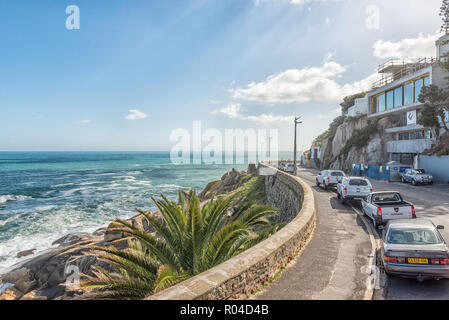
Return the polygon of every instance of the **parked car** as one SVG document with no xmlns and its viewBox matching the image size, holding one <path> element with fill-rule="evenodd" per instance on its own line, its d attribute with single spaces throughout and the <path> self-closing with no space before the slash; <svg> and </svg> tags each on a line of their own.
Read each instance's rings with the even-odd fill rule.
<svg viewBox="0 0 449 320">
<path fill-rule="evenodd" d="M 406 169 L 405 172 L 400 174 L 402 182 L 405 183 L 411 182 L 413 185 L 422 184 L 433 184 L 434 180 L 434 179 L 432 175 L 426 173 L 424 169 Z"/>
<path fill-rule="evenodd" d="M 408 278 L 416 278 L 420 281 L 427 279 L 432 279 L 449 278 L 449 249 L 439 231 L 445 227 L 441 226 L 435 226 L 429 219 L 418 219 L 412 220 L 409 219 L 405 220 L 395 220 L 389 221 L 383 232 L 382 238 L 383 242 L 381 256 L 385 270 L 388 275 L 395 275 Z"/>
<path fill-rule="evenodd" d="M 285 171 L 286 164 L 282 163 L 279 163 L 278 166 L 278 170 Z"/>
<path fill-rule="evenodd" d="M 359 177 L 343 177 L 342 182 L 337 184 L 337 195 L 339 200 L 344 204 L 349 200 L 362 200 L 368 196 L 373 192 L 373 188 L 369 180 L 365 178 Z"/>
<path fill-rule="evenodd" d="M 295 168 L 294 164 L 287 164 L 285 167 L 284 171 L 288 173 L 293 174 L 295 172 Z"/>
<path fill-rule="evenodd" d="M 386 224 L 389 220 L 404 219 L 416 219 L 416 214 L 414 205 L 404 200 L 399 192 L 376 192 L 370 194 L 366 199 L 362 200 L 362 212 L 372 220 L 375 227 Z"/>
<path fill-rule="evenodd" d="M 319 188 L 321 184 L 326 191 L 328 187 L 335 186 L 345 177 L 345 173 L 343 171 L 337 170 L 326 170 L 319 173 L 316 178 L 316 184 Z"/>
</svg>

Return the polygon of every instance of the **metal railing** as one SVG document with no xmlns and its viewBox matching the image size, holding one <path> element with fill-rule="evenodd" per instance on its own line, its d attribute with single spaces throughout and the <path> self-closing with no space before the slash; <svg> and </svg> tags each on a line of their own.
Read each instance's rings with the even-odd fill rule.
<svg viewBox="0 0 449 320">
<path fill-rule="evenodd" d="M 393 73 L 374 82 L 371 89 L 376 89 L 387 85 L 399 79 L 411 74 L 415 73 L 420 70 L 427 67 L 439 62 L 439 59 L 433 58 L 421 58 L 415 61 L 407 60 L 390 60 L 383 64 L 378 67 L 377 70 L 379 73 L 383 70 L 387 69 L 388 67 L 399 66 L 401 67 L 399 71 Z"/>
</svg>

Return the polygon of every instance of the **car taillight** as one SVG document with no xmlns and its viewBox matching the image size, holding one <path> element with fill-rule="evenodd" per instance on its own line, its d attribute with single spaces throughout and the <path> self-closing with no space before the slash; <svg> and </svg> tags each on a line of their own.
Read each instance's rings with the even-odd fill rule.
<svg viewBox="0 0 449 320">
<path fill-rule="evenodd" d="M 406 258 L 400 257 L 394 257 L 384 256 L 384 258 L 385 262 L 392 263 L 404 264 L 406 260 L 404 259 Z"/>
<path fill-rule="evenodd" d="M 372 193 L 374 191 L 373 188 L 370 188 L 370 193 Z"/>
<path fill-rule="evenodd" d="M 344 188 L 344 194 L 347 195 L 347 188 Z"/>
<path fill-rule="evenodd" d="M 449 259 L 447 258 L 433 258 L 435 259 L 431 259 L 431 264 L 434 265 L 449 265 Z"/>
<path fill-rule="evenodd" d="M 414 205 L 413 204 L 411 208 L 412 212 L 412 218 L 415 219 L 416 219 L 416 213 Z"/>
<path fill-rule="evenodd" d="M 380 217 L 382 216 L 382 210 L 383 209 L 379 208 L 377 210 L 377 216 Z"/>
<path fill-rule="evenodd" d="M 436 258 L 438 259 L 431 259 L 431 264 L 434 265 L 439 265 L 440 263 L 440 259 Z"/>
<path fill-rule="evenodd" d="M 330 181 L 330 177 L 327 178 L 328 184 Z"/>
</svg>

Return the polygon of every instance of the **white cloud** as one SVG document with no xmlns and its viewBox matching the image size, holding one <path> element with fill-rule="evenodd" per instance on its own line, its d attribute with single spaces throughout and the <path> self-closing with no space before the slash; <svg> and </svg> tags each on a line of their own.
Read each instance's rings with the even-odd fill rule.
<svg viewBox="0 0 449 320">
<path fill-rule="evenodd" d="M 221 109 L 212 111 L 211 114 L 223 114 L 229 117 L 229 118 L 238 119 L 257 122 L 262 123 L 273 123 L 288 122 L 293 121 L 293 116 L 283 116 L 279 115 L 269 114 L 254 115 L 246 116 L 241 113 L 241 104 L 232 102 L 225 107 Z"/>
<path fill-rule="evenodd" d="M 133 109 L 129 110 L 130 114 L 125 117 L 126 120 L 135 120 L 147 118 L 148 116 L 144 113 L 140 111 L 135 109 Z"/>
<path fill-rule="evenodd" d="M 440 33 L 424 35 L 421 33 L 415 38 L 406 38 L 399 41 L 395 42 L 380 40 L 376 41 L 374 45 L 374 55 L 375 57 L 384 59 L 389 58 L 407 58 L 414 59 L 424 57 L 431 57 L 435 56 L 436 50 L 435 46 L 435 42 L 441 35 Z"/>
<path fill-rule="evenodd" d="M 83 120 L 81 120 L 80 123 L 83 124 L 88 124 L 92 122 L 91 120 L 87 119 Z"/>
<path fill-rule="evenodd" d="M 231 118 L 236 118 L 241 116 L 240 113 L 241 105 L 238 103 L 229 103 L 227 106 L 221 109 L 212 111 L 212 114 L 220 114 L 218 113 L 224 114 L 230 117 Z"/>
<path fill-rule="evenodd" d="M 246 120 L 253 121 L 263 123 L 274 123 L 289 122 L 293 122 L 294 116 L 285 116 L 270 114 L 260 114 L 262 115 L 254 116 L 247 116 L 243 118 Z"/>
<path fill-rule="evenodd" d="M 338 101 L 346 96 L 371 89 L 372 83 L 379 77 L 376 73 L 362 80 L 352 83 L 341 85 L 332 78 L 339 78 L 348 68 L 332 61 L 324 63 L 321 67 L 317 68 L 290 69 L 268 77 L 262 82 L 257 83 L 253 82 L 243 88 L 231 89 L 229 90 L 233 98 L 238 99 L 268 103 L 302 103 L 312 101 Z"/>
</svg>

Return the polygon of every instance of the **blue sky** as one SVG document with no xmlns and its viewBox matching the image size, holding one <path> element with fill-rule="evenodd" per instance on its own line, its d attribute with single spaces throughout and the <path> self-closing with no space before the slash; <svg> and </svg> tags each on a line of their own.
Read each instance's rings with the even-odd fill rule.
<svg viewBox="0 0 449 320">
<path fill-rule="evenodd" d="M 434 55 L 433 43 L 440 25 L 439 10 L 440 0 L 421 1 L 307 0 L 90 0 L 56 1 L 52 0 L 0 0 L 0 150 L 169 150 L 173 144 L 169 139 L 170 133 L 177 128 L 192 130 L 192 121 L 201 120 L 204 129 L 255 128 L 275 128 L 279 130 L 279 145 L 281 150 L 292 149 L 292 124 L 289 117 L 302 114 L 304 123 L 300 129 L 299 149 L 310 146 L 311 141 L 324 130 L 336 115 L 341 97 L 369 86 L 376 66 L 391 57 Z M 66 8 L 71 4 L 80 8 L 80 30 L 66 30 Z M 367 8 L 373 4 L 379 11 L 379 28 L 366 28 Z"/>
</svg>

